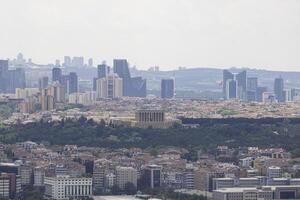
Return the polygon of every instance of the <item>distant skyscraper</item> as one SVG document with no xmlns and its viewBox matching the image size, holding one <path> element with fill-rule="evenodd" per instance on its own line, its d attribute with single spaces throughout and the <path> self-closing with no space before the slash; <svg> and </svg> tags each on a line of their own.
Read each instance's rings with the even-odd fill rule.
<svg viewBox="0 0 300 200">
<path fill-rule="evenodd" d="M 236 75 L 237 87 L 237 95 L 238 99 L 246 100 L 246 96 L 247 82 L 247 72 L 245 71 L 243 71 L 241 72 Z"/>
<path fill-rule="evenodd" d="M 258 102 L 262 102 L 263 100 L 263 93 L 267 92 L 267 87 L 257 87 L 256 94 L 256 101 Z"/>
<path fill-rule="evenodd" d="M 78 77 L 76 73 L 74 72 L 70 72 L 69 77 L 69 94 L 76 93 L 78 92 Z"/>
<path fill-rule="evenodd" d="M 278 102 L 284 102 L 284 83 L 283 78 L 276 78 L 274 82 L 274 91 L 275 97 Z"/>
<path fill-rule="evenodd" d="M 60 66 L 60 61 L 61 60 L 57 59 L 55 61 L 55 66 L 58 67 Z"/>
<path fill-rule="evenodd" d="M 109 74 L 109 75 L 103 78 L 98 79 L 96 88 L 97 98 L 108 98 L 112 99 L 115 98 L 119 98 L 123 96 L 122 91 L 123 90 L 122 83 L 122 79 L 117 76 L 119 75 L 115 74 Z"/>
<path fill-rule="evenodd" d="M 114 66 L 113 67 L 114 73 L 118 74 L 119 77 L 122 78 L 123 82 L 123 94 L 124 96 L 141 97 L 146 97 L 146 80 L 141 77 L 135 77 L 131 78 L 129 67 L 128 63 L 126 59 L 115 59 L 113 63 Z"/>
<path fill-rule="evenodd" d="M 20 68 L 17 68 L 12 70 L 8 70 L 8 60 L 0 60 L 0 93 L 15 93 L 15 89 L 18 88 L 24 88 L 26 85 L 25 73 L 24 69 Z"/>
<path fill-rule="evenodd" d="M 58 81 L 56 82 L 61 82 L 62 70 L 60 68 L 56 67 L 52 69 L 52 82 Z"/>
<path fill-rule="evenodd" d="M 226 98 L 226 94 L 227 80 L 231 79 L 232 80 L 234 79 L 234 75 L 230 72 L 227 70 L 223 70 L 223 94 L 224 98 Z"/>
<path fill-rule="evenodd" d="M 0 93 L 4 93 L 6 92 L 7 82 L 8 76 L 7 78 L 8 70 L 8 60 L 0 60 Z"/>
<path fill-rule="evenodd" d="M 237 81 L 235 80 L 229 79 L 228 81 L 227 79 L 226 86 L 226 99 L 236 99 L 237 97 Z"/>
<path fill-rule="evenodd" d="M 45 77 L 40 78 L 39 81 L 39 87 L 40 89 L 44 89 L 48 87 L 49 79 L 46 75 Z"/>
<path fill-rule="evenodd" d="M 255 77 L 251 77 L 247 78 L 247 101 L 256 101 L 256 93 L 258 85 L 258 79 Z"/>
<path fill-rule="evenodd" d="M 173 98 L 174 96 L 174 79 L 162 79 L 161 84 L 161 98 Z"/>
<path fill-rule="evenodd" d="M 72 63 L 71 58 L 70 56 L 64 56 L 64 61 L 63 66 L 66 67 L 70 67 L 71 65 L 71 61 Z"/>
<path fill-rule="evenodd" d="M 69 75 L 62 75 L 61 80 L 61 84 L 63 85 L 65 93 L 69 94 Z"/>
<path fill-rule="evenodd" d="M 256 77 L 251 77 L 247 78 L 247 91 L 256 91 L 256 90 L 258 86 L 258 78 Z"/>
<path fill-rule="evenodd" d="M 8 83 L 6 88 L 6 92 L 11 93 L 15 93 L 16 88 L 25 88 L 26 86 L 26 82 L 25 73 L 24 69 L 20 68 L 16 68 L 15 70 L 9 70 L 8 73 Z"/>
<path fill-rule="evenodd" d="M 82 57 L 73 57 L 72 62 L 72 67 L 76 67 L 79 68 L 84 66 L 84 58 Z"/>
<path fill-rule="evenodd" d="M 98 65 L 97 72 L 97 77 L 98 79 L 103 78 L 105 78 L 109 73 L 109 67 L 105 64 L 100 64 L 102 65 Z"/>
<path fill-rule="evenodd" d="M 88 61 L 88 67 L 93 67 L 93 59 L 91 57 Z"/>
</svg>

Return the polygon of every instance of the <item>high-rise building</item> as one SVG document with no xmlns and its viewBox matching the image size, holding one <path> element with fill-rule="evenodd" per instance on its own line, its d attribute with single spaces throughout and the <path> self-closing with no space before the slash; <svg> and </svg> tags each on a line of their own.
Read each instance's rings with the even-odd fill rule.
<svg viewBox="0 0 300 200">
<path fill-rule="evenodd" d="M 62 72 L 62 70 L 60 68 L 56 67 L 52 69 L 52 82 L 56 82 L 57 80 L 57 82 L 61 82 Z"/>
<path fill-rule="evenodd" d="M 237 95 L 238 99 L 245 100 L 246 100 L 246 96 L 247 84 L 247 72 L 245 71 L 243 71 L 241 72 L 237 74 L 236 73 L 237 89 Z"/>
<path fill-rule="evenodd" d="M 78 77 L 76 73 L 74 72 L 70 72 L 69 77 L 69 88 L 68 90 L 69 94 L 76 93 L 78 92 Z"/>
<path fill-rule="evenodd" d="M 141 77 L 134 77 L 132 78 L 130 74 L 129 67 L 128 63 L 126 59 L 115 59 L 113 63 L 113 67 L 114 73 L 118 74 L 119 77 L 122 78 L 123 82 L 123 96 L 142 97 L 146 97 L 146 80 Z"/>
<path fill-rule="evenodd" d="M 104 78 L 108 75 L 110 70 L 109 71 L 109 66 L 108 66 L 104 63 L 100 65 L 98 65 L 97 70 L 97 77 L 98 79 L 103 78 Z"/>
<path fill-rule="evenodd" d="M 8 70 L 8 60 L 0 60 L 0 93 L 15 93 L 15 89 L 18 88 L 25 88 L 26 84 L 25 72 L 24 69 L 20 68 L 17 68 L 12 70 Z"/>
<path fill-rule="evenodd" d="M 137 170 L 131 167 L 117 167 L 116 170 L 116 183 L 119 188 L 124 189 L 127 182 L 128 183 L 132 183 L 136 188 L 137 186 Z"/>
<path fill-rule="evenodd" d="M 79 68 L 84 66 L 84 58 L 82 57 L 73 57 L 72 62 L 72 67 L 76 67 Z"/>
<path fill-rule="evenodd" d="M 39 79 L 39 89 L 44 89 L 48 87 L 49 79 L 47 76 L 45 76 Z"/>
<path fill-rule="evenodd" d="M 63 85 L 59 83 L 55 82 L 57 83 L 55 83 L 48 87 L 47 91 L 48 95 L 52 96 L 54 99 L 55 103 L 61 103 L 65 102 L 65 89 Z"/>
<path fill-rule="evenodd" d="M 40 104 L 41 104 L 41 108 L 43 111 L 47 111 L 54 110 L 55 106 L 55 102 L 54 97 L 50 95 L 48 89 L 43 89 L 39 98 Z"/>
<path fill-rule="evenodd" d="M 69 56 L 64 56 L 64 61 L 63 66 L 66 67 L 70 67 L 71 65 L 71 57 Z"/>
<path fill-rule="evenodd" d="M 142 178 L 144 179 L 143 183 L 146 188 L 157 188 L 161 187 L 162 183 L 162 167 L 157 165 L 148 165 L 143 171 L 143 176 Z"/>
<path fill-rule="evenodd" d="M 256 101 L 258 102 L 262 102 L 263 100 L 263 93 L 267 92 L 267 90 L 268 92 L 267 87 L 257 87 L 256 94 Z"/>
<path fill-rule="evenodd" d="M 6 92 L 7 82 L 8 65 L 8 60 L 0 60 L 0 93 L 4 93 Z"/>
<path fill-rule="evenodd" d="M 44 186 L 44 184 L 45 170 L 41 167 L 35 167 L 33 171 L 33 177 L 34 175 L 33 181 L 33 185 L 36 187 L 40 187 Z"/>
<path fill-rule="evenodd" d="M 276 78 L 274 81 L 274 91 L 275 97 L 278 102 L 284 102 L 284 83 L 283 78 L 279 77 L 281 78 Z"/>
<path fill-rule="evenodd" d="M 237 97 L 237 82 L 236 80 L 228 79 L 226 82 L 226 99 L 236 99 Z"/>
<path fill-rule="evenodd" d="M 25 73 L 24 69 L 20 68 L 17 68 L 13 70 L 9 70 L 7 76 L 8 80 L 6 86 L 6 92 L 9 93 L 15 93 L 16 88 L 25 88 L 26 86 L 26 82 Z"/>
<path fill-rule="evenodd" d="M 17 199 L 20 197 L 21 189 L 21 185 L 20 176 L 16 174 L 12 173 L 1 173 L 0 178 L 0 196 L 4 198 L 5 199 Z"/>
<path fill-rule="evenodd" d="M 61 84 L 63 85 L 65 93 L 69 94 L 69 75 L 62 75 L 61 78 Z"/>
<path fill-rule="evenodd" d="M 161 98 L 167 98 L 165 99 L 173 98 L 174 96 L 174 79 L 162 79 L 161 84 Z"/>
<path fill-rule="evenodd" d="M 94 59 L 90 58 L 88 60 L 88 67 L 93 67 L 93 60 Z"/>
<path fill-rule="evenodd" d="M 256 93 L 258 85 L 258 79 L 255 77 L 251 77 L 247 78 L 247 91 L 246 95 L 247 95 L 246 97 L 247 101 L 256 101 Z"/>
<path fill-rule="evenodd" d="M 247 91 L 256 91 L 258 86 L 258 78 L 256 77 L 250 77 L 248 78 L 247 79 Z"/>
<path fill-rule="evenodd" d="M 106 78 L 101 78 L 97 80 L 97 84 L 96 88 L 97 98 L 111 98 L 109 99 L 117 98 L 121 98 L 123 95 L 123 88 L 122 86 L 123 82 L 121 78 L 119 78 L 117 74 L 110 74 L 105 77 Z"/>
<path fill-rule="evenodd" d="M 226 94 L 227 80 L 232 80 L 234 79 L 234 75 L 230 72 L 227 70 L 223 70 L 223 95 L 226 100 L 227 95 Z"/>
</svg>

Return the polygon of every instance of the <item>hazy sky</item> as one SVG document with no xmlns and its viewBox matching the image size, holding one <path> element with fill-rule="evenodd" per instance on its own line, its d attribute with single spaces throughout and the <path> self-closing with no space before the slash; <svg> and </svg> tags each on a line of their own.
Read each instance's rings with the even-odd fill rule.
<svg viewBox="0 0 300 200">
<path fill-rule="evenodd" d="M 295 70 L 300 71 L 300 0 L 0 0 L 1 5 L 0 18 L 0 58 L 13 58 L 19 52 L 39 63 L 53 63 L 56 58 L 62 60 L 64 55 L 92 57 L 97 63 L 106 60 L 111 63 L 113 58 L 127 58 L 131 64 L 145 69 L 151 66 L 157 65 L 164 69 L 173 69 L 179 66 L 194 67 L 241 67 L 262 68 L 278 70 Z"/>
</svg>

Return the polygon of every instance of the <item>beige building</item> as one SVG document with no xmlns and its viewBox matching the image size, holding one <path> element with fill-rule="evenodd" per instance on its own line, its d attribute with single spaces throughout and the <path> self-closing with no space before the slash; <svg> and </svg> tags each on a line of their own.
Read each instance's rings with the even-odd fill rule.
<svg viewBox="0 0 300 200">
<path fill-rule="evenodd" d="M 150 127 L 155 128 L 168 128 L 175 124 L 176 123 L 180 123 L 180 120 L 176 120 L 172 119 L 171 120 L 167 120 L 165 116 L 165 112 L 162 110 L 140 110 L 135 113 L 135 119 L 132 123 L 132 126 L 142 128 L 146 128 Z"/>
<path fill-rule="evenodd" d="M 39 88 L 16 88 L 15 93 L 15 97 L 18 98 L 25 99 L 34 95 L 36 95 L 40 92 Z"/>
<path fill-rule="evenodd" d="M 131 167 L 117 167 L 116 170 L 116 184 L 122 189 L 124 189 L 126 183 L 129 183 L 127 182 L 134 184 L 136 187 L 137 185 L 137 170 Z"/>
<path fill-rule="evenodd" d="M 109 74 L 104 78 L 98 79 L 96 82 L 96 87 L 97 99 L 106 98 L 112 99 L 115 98 L 121 98 L 123 95 L 123 83 L 122 78 L 121 78 L 116 74 Z"/>
<path fill-rule="evenodd" d="M 54 83 L 54 84 L 48 87 L 47 94 L 54 97 L 54 101 L 57 103 L 61 103 L 65 102 L 65 90 L 64 86 L 58 83 Z"/>
</svg>

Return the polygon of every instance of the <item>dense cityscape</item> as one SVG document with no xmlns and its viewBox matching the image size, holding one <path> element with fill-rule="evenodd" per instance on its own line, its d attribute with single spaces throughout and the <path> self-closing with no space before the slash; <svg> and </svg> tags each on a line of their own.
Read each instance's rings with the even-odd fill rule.
<svg viewBox="0 0 300 200">
<path fill-rule="evenodd" d="M 178 75 L 189 69 L 181 68 L 165 74 L 157 67 L 152 67 L 147 71 L 140 71 L 135 67 L 131 67 L 126 59 L 114 59 L 111 67 L 105 62 L 96 66 L 90 58 L 86 65 L 83 57 L 75 57 L 65 56 L 63 63 L 58 60 L 53 64 L 44 65 L 36 64 L 30 59 L 26 60 L 20 52 L 15 60 L 0 60 L 0 159 L 0 197 L 6 199 L 129 199 L 199 199 L 226 200 L 293 199 L 300 198 L 300 154 L 299 139 L 300 91 L 291 80 L 290 75 L 285 78 L 278 72 L 274 77 L 270 88 L 270 79 L 262 81 L 252 73 L 249 77 L 245 69 L 230 69 L 221 71 L 215 76 L 222 78 L 214 82 L 216 89 L 205 89 L 201 95 L 195 96 L 188 92 L 183 94 L 184 84 Z M 150 78 L 149 83 L 143 74 Z M 160 79 L 152 79 L 157 75 Z"/>
</svg>

